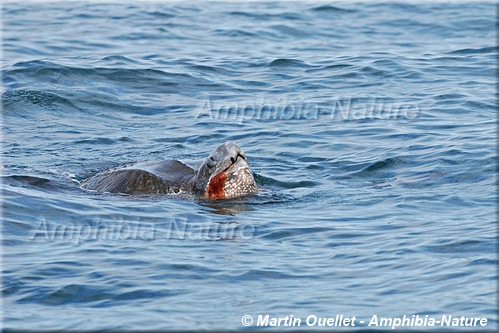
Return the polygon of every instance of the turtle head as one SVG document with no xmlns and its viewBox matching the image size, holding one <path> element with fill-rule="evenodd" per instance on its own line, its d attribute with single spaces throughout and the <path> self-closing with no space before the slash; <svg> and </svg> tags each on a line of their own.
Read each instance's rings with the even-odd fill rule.
<svg viewBox="0 0 499 333">
<path fill-rule="evenodd" d="M 230 198 L 257 193 L 258 190 L 251 170 L 247 161 L 247 157 L 238 145 L 232 142 L 226 142 L 217 148 L 201 165 L 197 173 L 195 181 L 195 187 L 196 191 L 206 197 L 214 199 L 221 198 Z"/>
</svg>

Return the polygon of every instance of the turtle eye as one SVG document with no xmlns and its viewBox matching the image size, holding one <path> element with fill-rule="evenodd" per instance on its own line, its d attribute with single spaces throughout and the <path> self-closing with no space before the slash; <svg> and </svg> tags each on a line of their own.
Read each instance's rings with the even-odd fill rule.
<svg viewBox="0 0 499 333">
<path fill-rule="evenodd" d="M 212 157 L 210 157 L 207 163 L 207 166 L 210 168 L 214 167 L 216 163 L 214 158 Z"/>
</svg>

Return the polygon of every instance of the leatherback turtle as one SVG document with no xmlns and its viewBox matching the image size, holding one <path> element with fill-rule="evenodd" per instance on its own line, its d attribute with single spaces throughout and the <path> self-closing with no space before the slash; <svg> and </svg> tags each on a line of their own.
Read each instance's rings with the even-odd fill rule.
<svg viewBox="0 0 499 333">
<path fill-rule="evenodd" d="M 181 193 L 201 195 L 206 198 L 214 199 L 238 197 L 257 193 L 258 189 L 245 154 L 238 145 L 233 142 L 226 142 L 220 146 L 204 160 L 197 171 L 183 162 L 172 160 L 150 161 L 126 164 L 102 171 L 82 182 L 82 188 L 101 192 L 131 194 L 177 194 Z"/>
</svg>

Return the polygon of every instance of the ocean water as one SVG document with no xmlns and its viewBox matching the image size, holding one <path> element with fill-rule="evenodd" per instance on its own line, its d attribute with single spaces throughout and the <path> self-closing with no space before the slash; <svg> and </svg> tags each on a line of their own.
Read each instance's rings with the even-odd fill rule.
<svg viewBox="0 0 499 333">
<path fill-rule="evenodd" d="M 163 3 L 8 2 L 3 5 L 2 114 L 2 324 L 4 328 L 31 329 L 255 329 L 258 315 L 295 318 L 349 316 L 366 322 L 356 327 L 367 328 L 372 316 L 484 317 L 489 321 L 485 329 L 497 329 L 496 136 L 496 5 L 492 2 L 329 3 L 291 2 L 191 2 Z M 93 193 L 80 189 L 79 182 L 98 171 L 127 162 L 175 158 L 195 164 L 226 140 L 238 142 L 247 155 L 261 191 L 255 196 L 225 201 L 210 201 L 190 196 L 131 196 Z M 253 324 L 245 328 L 242 317 L 253 316 Z"/>
</svg>

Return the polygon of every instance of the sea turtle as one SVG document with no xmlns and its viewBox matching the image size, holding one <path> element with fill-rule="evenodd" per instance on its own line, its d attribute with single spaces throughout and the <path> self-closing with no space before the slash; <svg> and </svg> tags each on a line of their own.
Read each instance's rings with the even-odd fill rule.
<svg viewBox="0 0 499 333">
<path fill-rule="evenodd" d="M 257 193 L 258 190 L 246 156 L 239 146 L 233 142 L 226 142 L 220 146 L 202 163 L 197 171 L 182 162 L 174 160 L 151 161 L 127 164 L 102 171 L 82 182 L 82 188 L 102 192 L 106 192 L 130 194 L 175 194 L 179 193 L 194 194 L 213 199 L 230 198 Z"/>
</svg>

